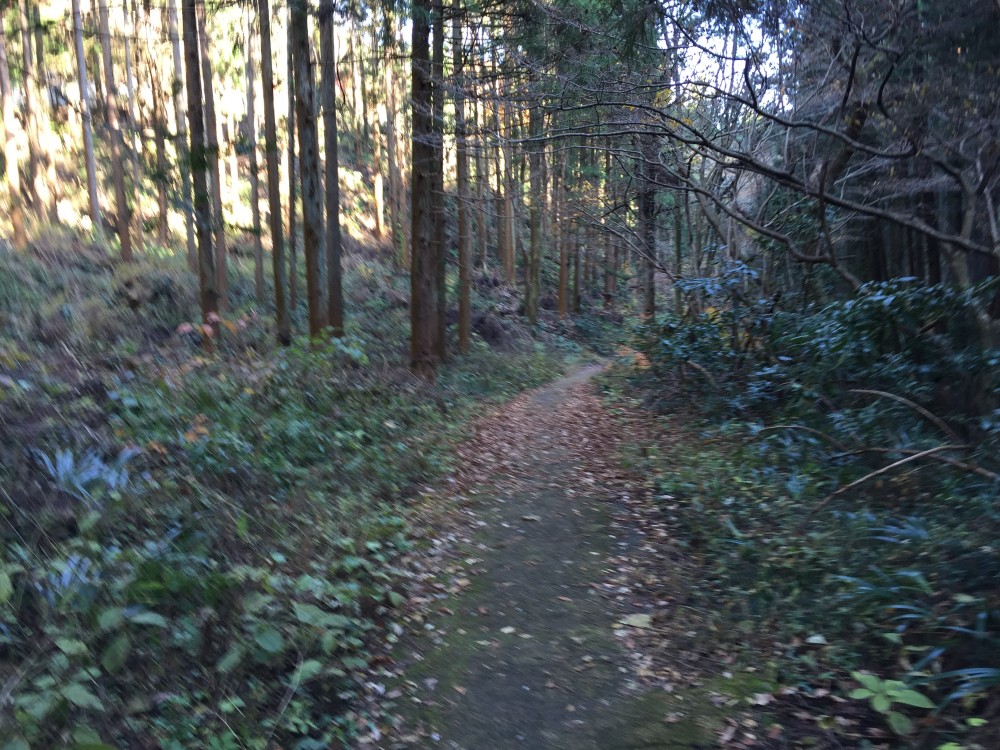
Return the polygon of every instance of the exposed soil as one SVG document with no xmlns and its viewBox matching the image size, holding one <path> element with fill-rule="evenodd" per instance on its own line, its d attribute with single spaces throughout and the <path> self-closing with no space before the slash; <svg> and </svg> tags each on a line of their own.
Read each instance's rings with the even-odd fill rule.
<svg viewBox="0 0 1000 750">
<path fill-rule="evenodd" d="M 450 501 L 456 501 L 450 527 L 439 520 L 428 546 L 438 557 L 438 584 L 428 584 L 410 621 L 412 630 L 395 656 L 405 665 L 399 679 L 388 689 L 389 712 L 398 714 L 394 731 L 379 740 L 381 748 L 438 747 L 467 750 L 518 748 L 569 750 L 645 748 L 686 749 L 714 747 L 725 720 L 725 708 L 705 682 L 693 679 L 668 688 L 637 677 L 636 629 L 622 620 L 648 610 L 649 603 L 634 597 L 612 595 L 628 589 L 615 582 L 628 551 L 644 541 L 639 529 L 619 521 L 635 487 L 622 465 L 623 423 L 605 410 L 590 379 L 601 369 L 589 367 L 551 385 L 523 395 L 480 422 L 475 436 L 464 448 Z"/>
</svg>

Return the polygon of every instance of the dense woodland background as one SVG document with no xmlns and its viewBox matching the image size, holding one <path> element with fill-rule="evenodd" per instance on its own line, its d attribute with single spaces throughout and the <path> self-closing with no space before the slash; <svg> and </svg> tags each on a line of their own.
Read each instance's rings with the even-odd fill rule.
<svg viewBox="0 0 1000 750">
<path fill-rule="evenodd" d="M 1000 718 L 1000 506 L 1000 4 L 994 0 L 667 0 L 362 3 L 0 1 L 3 175 L 0 228 L 0 494 L 4 516 L 0 578 L 0 747 L 330 747 L 373 736 L 362 675 L 380 660 L 407 589 L 398 562 L 415 549 L 402 499 L 449 469 L 448 448 L 475 404 L 548 379 L 587 351 L 619 356 L 606 395 L 669 417 L 670 440 L 643 448 L 641 466 L 681 549 L 701 566 L 690 600 L 711 610 L 712 629 L 768 663 L 786 739 L 827 747 L 995 748 Z M 845 702 L 866 712 L 838 725 Z"/>
</svg>

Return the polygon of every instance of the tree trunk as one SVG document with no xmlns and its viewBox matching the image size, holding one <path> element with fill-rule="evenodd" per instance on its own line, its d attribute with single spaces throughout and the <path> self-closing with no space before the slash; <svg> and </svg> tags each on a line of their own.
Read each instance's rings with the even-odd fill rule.
<svg viewBox="0 0 1000 750">
<path fill-rule="evenodd" d="M 529 324 L 533 326 L 537 323 L 540 287 L 541 249 L 542 242 L 541 227 L 542 202 L 544 193 L 543 162 L 542 148 L 539 142 L 542 132 L 542 120 L 543 114 L 540 110 L 540 105 L 536 104 L 529 110 L 529 139 L 528 150 L 530 193 L 529 222 L 529 253 L 525 281 L 525 311 Z"/>
<path fill-rule="evenodd" d="M 183 0 L 182 6 L 188 113 L 190 137 L 190 147 L 194 210 L 198 247 L 200 300 L 203 324 L 211 326 L 214 332 L 218 332 L 218 305 L 219 299 L 212 244 L 211 212 L 207 173 L 208 161 L 202 100 L 202 82 L 198 44 L 199 38 L 197 4 L 200 0 Z M 211 337 L 203 336 L 207 348 L 211 348 Z M 106 5 L 103 12 L 106 20 Z"/>
<path fill-rule="evenodd" d="M 214 211 L 215 263 L 220 311 L 226 309 L 228 295 L 227 248 L 225 224 L 221 198 L 220 150 L 213 87 L 213 73 L 206 22 L 204 0 L 198 0 L 196 4 L 203 84 L 205 133 L 207 140 L 207 151 L 212 201 Z"/>
<path fill-rule="evenodd" d="M 402 229 L 402 208 L 400 200 L 400 176 L 397 155 L 396 111 L 395 83 L 393 73 L 393 62 L 387 49 L 384 60 L 384 82 L 386 93 L 386 144 L 389 178 L 389 202 L 390 224 L 394 254 L 397 263 L 402 266 L 405 262 L 405 246 Z"/>
<path fill-rule="evenodd" d="M 651 176 L 652 165 L 647 158 L 643 158 L 643 169 L 644 177 L 639 198 L 639 218 L 640 244 L 643 256 L 641 260 L 642 277 L 641 278 L 643 314 L 649 317 L 654 317 L 656 310 L 655 291 L 655 263 L 656 251 L 654 218 L 655 202 L 655 192 Z"/>
<path fill-rule="evenodd" d="M 412 130 L 411 229 L 412 246 L 411 257 L 411 367 L 418 376 L 432 381 L 438 359 L 435 344 L 435 334 L 438 305 L 437 294 L 433 207 L 431 196 L 435 181 L 435 149 L 432 141 L 434 133 L 430 73 L 429 22 L 431 14 L 431 0 L 413 0 L 411 65 L 412 71 Z"/>
<path fill-rule="evenodd" d="M 295 176 L 296 168 L 295 68 L 292 51 L 293 47 L 291 36 L 291 18 L 292 8 L 288 7 L 287 75 L 288 114 L 287 118 L 288 154 L 288 228 L 290 305 L 292 313 L 296 311 L 298 304 L 297 281 L 297 241 L 296 208 L 297 190 Z"/>
<path fill-rule="evenodd" d="M 434 167 L 434 184 L 432 190 L 432 197 L 434 209 L 434 250 L 436 265 L 437 305 L 436 318 L 435 349 L 439 361 L 444 362 L 447 356 L 447 292 L 446 285 L 447 263 L 447 251 L 445 233 L 444 149 L 444 39 L 445 35 L 444 12 L 444 0 L 435 0 L 433 18 L 433 54 L 431 74 L 433 84 L 432 89 L 433 142 L 435 150 Z"/>
<path fill-rule="evenodd" d="M 123 37 L 130 138 L 130 159 L 132 166 L 132 179 L 133 211 L 136 222 L 135 245 L 137 251 L 141 252 L 144 244 L 144 229 L 141 208 L 141 183 L 140 146 L 135 104 L 135 90 L 130 40 L 134 34 L 134 29 L 129 12 L 127 3 L 123 2 L 122 6 L 124 26 L 124 33 Z"/>
<path fill-rule="evenodd" d="M 189 152 L 187 142 L 186 109 L 184 98 L 184 77 L 176 6 L 173 0 L 168 0 L 168 15 L 169 33 L 172 44 L 174 81 L 172 86 L 176 134 L 175 142 L 178 167 L 181 177 L 182 200 L 184 209 L 187 254 L 189 269 L 194 273 L 198 268 L 198 253 L 195 239 Z"/>
<path fill-rule="evenodd" d="M 469 352 L 471 340 L 471 233 L 469 203 L 469 162 L 467 150 L 464 89 L 464 62 L 461 15 L 461 0 L 453 0 L 453 61 L 456 144 L 457 216 L 458 261 L 459 271 L 458 320 L 458 350 L 462 355 Z"/>
<path fill-rule="evenodd" d="M 154 180 L 157 188 L 158 218 L 158 240 L 161 246 L 166 247 L 169 241 L 167 179 L 165 136 L 166 126 L 164 110 L 163 95 L 159 81 L 159 77 L 154 74 L 151 78 L 152 83 L 153 111 L 153 124 L 155 147 L 156 168 Z"/>
<path fill-rule="evenodd" d="M 473 131 L 481 134 L 476 143 L 475 159 L 477 202 L 477 242 L 479 247 L 480 263 L 483 275 L 487 272 L 488 249 L 488 219 L 490 212 L 490 204 L 486 193 L 490 190 L 488 168 L 489 161 L 486 155 L 487 142 L 484 131 L 480 129 L 485 123 L 485 114 L 482 110 L 482 105 L 478 98 L 474 101 L 473 112 Z"/>
<path fill-rule="evenodd" d="M 342 252 L 339 207 L 339 170 L 338 129 L 336 111 L 336 58 L 333 22 L 334 6 L 332 0 L 325 0 L 319 11 L 320 41 L 320 53 L 322 69 L 322 108 L 324 116 L 325 173 L 327 287 L 327 309 L 328 321 L 336 337 L 344 334 L 344 306 L 342 286 L 341 256 Z"/>
<path fill-rule="evenodd" d="M 297 120 L 303 219 L 303 254 L 305 263 L 309 332 L 312 337 L 319 336 L 326 324 L 326 314 L 323 303 L 320 257 L 323 245 L 323 202 L 320 187 L 319 173 L 318 132 L 316 118 L 316 101 L 312 63 L 310 56 L 307 0 L 292 0 L 290 7 L 290 31 L 295 70 L 295 115 Z"/>
<path fill-rule="evenodd" d="M 0 33 L 0 102 L 2 106 L 4 133 L 4 151 L 5 171 L 9 194 L 10 212 L 14 247 L 19 250 L 25 250 L 27 241 L 24 223 L 23 198 L 21 193 L 17 143 L 17 134 L 20 128 L 15 115 L 13 91 L 11 86 L 5 36 Z"/>
<path fill-rule="evenodd" d="M 99 234 L 102 232 L 93 139 L 90 96 L 83 39 L 83 33 L 80 0 L 72 0 L 72 15 L 79 90 L 85 163 L 87 176 L 89 213 L 94 230 Z"/>
<path fill-rule="evenodd" d="M 288 283 L 284 255 L 284 244 L 280 195 L 279 154 L 276 131 L 276 118 L 274 104 L 274 84 L 271 45 L 270 9 L 268 0 L 258 0 L 258 18 L 260 26 L 262 87 L 264 115 L 265 158 L 267 170 L 268 215 L 270 229 L 275 298 L 277 338 L 281 345 L 288 345 L 290 341 L 290 320 L 285 294 Z"/>
<path fill-rule="evenodd" d="M 120 128 L 110 40 L 109 15 L 108 0 L 101 0 L 99 7 L 102 52 L 105 83 L 107 125 L 110 131 L 111 163 L 115 196 L 117 233 L 120 241 L 122 261 L 131 262 L 133 256 L 129 225 L 129 212 L 125 190 L 124 167 L 122 160 L 123 142 L 123 134 Z"/>
<path fill-rule="evenodd" d="M 257 149 L 257 128 L 255 98 L 255 83 L 253 49 L 253 41 L 254 37 L 251 13 L 248 9 L 248 34 L 246 52 L 247 112 L 250 171 L 250 201 L 254 241 L 254 260 L 255 294 L 258 303 L 264 303 L 264 257 L 259 199 L 259 167 Z"/>
</svg>

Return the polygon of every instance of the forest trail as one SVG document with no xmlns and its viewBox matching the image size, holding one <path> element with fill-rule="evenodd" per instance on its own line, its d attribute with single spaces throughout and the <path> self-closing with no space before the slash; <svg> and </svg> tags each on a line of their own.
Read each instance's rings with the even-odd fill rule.
<svg viewBox="0 0 1000 750">
<path fill-rule="evenodd" d="M 642 693 L 635 684 L 621 641 L 620 618 L 628 614 L 599 593 L 599 583 L 608 577 L 609 557 L 631 544 L 627 530 L 612 521 L 609 494 L 622 488 L 617 453 L 622 428 L 603 408 L 591 378 L 602 369 L 592 365 L 543 388 L 523 395 L 480 423 L 476 437 L 463 450 L 460 481 L 463 510 L 472 537 L 460 552 L 471 569 L 451 588 L 452 594 L 430 604 L 424 632 L 407 643 L 411 663 L 400 682 L 404 696 L 398 705 L 403 717 L 401 730 L 384 745 L 388 747 L 442 747 L 454 750 L 556 749 L 698 748 L 702 732 L 663 723 L 669 707 L 666 693 Z"/>
</svg>

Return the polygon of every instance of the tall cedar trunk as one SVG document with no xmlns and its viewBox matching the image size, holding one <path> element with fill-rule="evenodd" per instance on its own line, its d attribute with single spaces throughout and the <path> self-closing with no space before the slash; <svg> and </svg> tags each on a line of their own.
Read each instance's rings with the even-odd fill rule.
<svg viewBox="0 0 1000 750">
<path fill-rule="evenodd" d="M 182 8 L 188 113 L 190 138 L 190 152 L 194 210 L 198 247 L 200 300 L 203 323 L 218 331 L 217 313 L 219 300 L 212 245 L 211 211 L 208 183 L 208 160 L 203 113 L 201 72 L 200 68 L 197 0 L 183 0 Z M 211 338 L 204 336 L 206 347 L 210 347 Z"/>
<path fill-rule="evenodd" d="M 302 198 L 303 254 L 305 265 L 309 330 L 311 337 L 319 336 L 326 324 L 326 313 L 323 302 L 320 254 L 323 248 L 323 201 L 320 187 L 318 135 L 313 67 L 310 56 L 307 0 L 292 0 L 290 7 L 291 38 L 295 69 L 295 113 L 297 122 Z"/>
<path fill-rule="evenodd" d="M 515 284 L 516 268 L 515 245 L 518 239 L 514 211 L 514 172 L 511 141 L 513 137 L 512 128 L 512 121 L 509 105 L 501 105 L 502 127 L 501 141 L 503 145 L 504 175 L 503 204 L 502 220 L 504 227 L 504 244 L 502 255 L 505 277 L 508 284 Z"/>
<path fill-rule="evenodd" d="M 128 113 L 129 121 L 128 125 L 129 129 L 130 159 L 132 166 L 132 189 L 134 204 L 134 218 L 136 222 L 135 241 L 136 250 L 142 252 L 144 241 L 143 235 L 144 231 L 141 210 L 140 189 L 141 185 L 140 146 L 138 138 L 138 128 L 135 104 L 135 90 L 130 40 L 133 36 L 134 30 L 126 1 L 122 4 L 124 27 L 124 33 L 123 37 Z"/>
<path fill-rule="evenodd" d="M 385 199 L 384 190 L 385 176 L 383 172 L 382 149 L 382 129 L 379 109 L 375 104 L 377 97 L 373 97 L 369 104 L 368 91 L 362 74 L 362 90 L 366 116 L 371 115 L 373 167 L 373 194 L 375 233 L 377 238 L 382 241 L 385 237 Z M 370 48 L 372 55 L 372 78 L 378 81 L 378 58 L 374 56 L 378 43 L 378 36 L 373 23 L 372 28 L 372 44 Z"/>
<path fill-rule="evenodd" d="M 327 284 L 327 311 L 328 321 L 336 337 L 344 334 L 344 305 L 342 285 L 341 255 L 342 251 L 339 206 L 339 170 L 338 131 L 336 107 L 336 56 L 333 23 L 334 5 L 332 0 L 324 0 L 319 10 L 320 44 L 320 54 L 322 70 L 321 97 L 324 123 L 326 234 Z"/>
<path fill-rule="evenodd" d="M 606 309 L 613 309 L 615 302 L 616 280 L 614 267 L 615 263 L 614 245 L 607 230 L 607 219 L 601 219 L 605 230 L 602 235 L 604 250 L 604 304 Z M 609 178 L 611 167 L 611 150 L 606 148 L 603 170 L 601 176 L 601 197 L 602 205 L 615 205 L 614 197 L 609 195 Z"/>
<path fill-rule="evenodd" d="M 444 151 L 444 42 L 445 32 L 443 0 L 435 0 L 433 21 L 433 54 L 431 75 L 433 83 L 432 93 L 433 99 L 432 109 L 434 133 L 433 141 L 435 150 L 433 198 L 434 204 L 434 241 L 436 268 L 437 299 L 435 349 L 439 360 L 445 362 L 447 355 L 447 291 L 446 287 L 447 253 L 445 230 Z"/>
<path fill-rule="evenodd" d="M 265 157 L 267 172 L 268 218 L 270 227 L 276 318 L 277 337 L 280 344 L 287 346 L 290 342 L 290 320 L 285 294 L 288 283 L 284 254 L 284 244 L 280 195 L 279 154 L 276 131 L 276 119 L 274 103 L 274 83 L 271 44 L 270 9 L 268 0 L 258 0 L 258 17 L 260 26 L 261 70 L 264 118 Z"/>
<path fill-rule="evenodd" d="M 191 178 L 189 167 L 190 160 L 188 154 L 186 115 L 186 107 L 184 99 L 184 73 L 182 60 L 176 7 L 173 0 L 168 0 L 168 14 L 169 34 L 172 42 L 173 68 L 174 79 L 172 83 L 176 134 L 175 141 L 178 167 L 181 177 L 182 200 L 184 208 L 186 243 L 189 269 L 194 272 L 198 269 L 198 253 L 195 238 Z"/>
<path fill-rule="evenodd" d="M 385 53 L 383 70 L 386 99 L 386 144 L 389 178 L 389 199 L 390 228 L 396 262 L 401 265 L 405 262 L 405 246 L 402 234 L 402 223 L 400 198 L 400 177 L 397 156 L 396 112 L 395 84 L 393 73 L 393 61 L 388 48 Z"/>
<path fill-rule="evenodd" d="M 23 199 L 21 194 L 20 177 L 17 148 L 17 135 L 20 128 L 15 116 L 13 91 L 11 86 L 5 36 L 0 33 L 0 101 L 3 113 L 5 174 L 9 193 L 10 219 L 12 227 L 14 247 L 19 250 L 25 250 L 27 243 L 24 221 Z"/>
<path fill-rule="evenodd" d="M 250 201 L 254 241 L 255 296 L 259 304 L 264 301 L 264 257 L 259 199 L 259 167 L 257 149 L 257 128 L 255 95 L 256 91 L 254 70 L 253 45 L 254 38 L 251 12 L 248 8 L 248 35 L 246 51 L 247 107 L 248 138 L 250 169 Z"/>
<path fill-rule="evenodd" d="M 213 73 L 206 22 L 205 8 L 203 0 L 199 0 L 196 4 L 203 84 L 204 115 L 211 193 L 214 216 L 215 262 L 220 311 L 227 307 L 228 287 L 227 256 L 225 226 L 221 196 L 220 151 L 213 87 Z"/>
<path fill-rule="evenodd" d="M 655 191 L 652 174 L 653 167 L 649 154 L 645 154 L 642 166 L 643 178 L 639 200 L 639 218 L 640 244 L 643 255 L 641 262 L 642 276 L 641 284 L 642 294 L 643 314 L 650 317 L 654 316 L 656 308 L 655 291 L 655 263 L 656 251 L 654 213 L 655 207 Z"/>
<path fill-rule="evenodd" d="M 26 167 L 27 187 L 37 212 L 49 199 L 46 183 L 41 173 L 43 160 L 40 128 L 41 114 L 39 110 L 40 106 L 37 95 L 35 76 L 35 61 L 31 54 L 32 44 L 27 0 L 19 0 L 18 5 L 20 27 L 22 43 L 22 80 L 24 91 L 24 107 L 28 138 L 28 158 Z"/>
<path fill-rule="evenodd" d="M 362 145 L 366 140 L 363 135 L 362 126 L 362 116 L 363 104 L 360 92 L 360 77 L 358 63 L 358 46 L 355 42 L 355 25 L 352 21 L 348 36 L 348 54 L 350 67 L 351 85 L 351 101 L 353 116 L 355 166 L 360 171 L 363 166 Z"/>
<path fill-rule="evenodd" d="M 566 241 L 570 231 L 568 219 L 566 186 L 564 182 L 565 176 L 564 156 L 558 155 L 554 157 L 554 213 L 553 220 L 556 227 L 555 245 L 559 253 L 559 274 L 557 292 L 557 315 L 562 319 L 566 318 L 568 313 L 568 245 Z"/>
<path fill-rule="evenodd" d="M 582 281 L 581 262 L 581 245 L 584 234 L 584 227 L 581 219 L 576 222 L 576 230 L 572 248 L 573 262 L 573 280 L 572 309 L 575 314 L 581 313 L 582 309 L 582 290 L 581 285 Z"/>
<path fill-rule="evenodd" d="M 121 248 L 122 261 L 129 262 L 133 259 L 132 244 L 129 229 L 129 212 L 125 190 L 124 167 L 122 160 L 123 142 L 123 134 L 119 125 L 118 107 L 110 41 L 109 12 L 107 0 L 101 0 L 99 7 L 100 29 L 105 85 L 107 126 L 110 131 L 111 162 L 116 208 L 116 226 Z"/>
<path fill-rule="evenodd" d="M 469 162 L 467 150 L 464 91 L 464 65 L 461 12 L 461 0 L 453 0 L 453 60 L 455 100 L 456 163 L 458 266 L 459 270 L 458 319 L 458 351 L 462 354 L 467 354 L 470 348 L 471 324 L 471 233 L 469 203 Z"/>
<path fill-rule="evenodd" d="M 94 231 L 101 232 L 101 225 L 99 199 L 94 151 L 91 109 L 83 34 L 80 0 L 72 0 L 72 15 L 79 90 L 84 152 L 87 176 L 89 213 Z"/>
<path fill-rule="evenodd" d="M 296 178 L 296 129 L 295 106 L 295 72 L 292 37 L 291 6 L 289 5 L 288 13 L 287 46 L 287 87 L 288 105 L 287 128 L 288 144 L 287 148 L 288 158 L 288 223 L 290 307 L 293 314 L 297 308 L 298 302 L 297 273 L 297 233 L 296 210 L 297 191 Z"/>
<path fill-rule="evenodd" d="M 429 22 L 431 15 L 431 0 L 414 0 L 412 15 L 412 94 L 411 253 L 411 367 L 418 376 L 432 381 L 438 359 L 435 344 L 435 332 L 438 309 L 432 192 L 435 184 L 435 155 L 430 70 Z"/>
<path fill-rule="evenodd" d="M 537 324 L 540 279 L 542 232 L 541 219 L 544 190 L 542 165 L 543 151 L 540 141 L 542 130 L 542 113 L 537 103 L 529 111 L 529 168 L 530 190 L 529 225 L 530 236 L 529 241 L 529 254 L 525 280 L 525 311 L 529 323 L 533 325 Z"/>
<path fill-rule="evenodd" d="M 489 189 L 488 160 L 485 153 L 487 145 L 485 137 L 485 131 L 480 129 L 484 122 L 484 114 L 480 97 L 476 97 L 473 108 L 473 131 L 481 134 L 476 143 L 475 159 L 476 179 L 477 223 L 477 243 L 479 248 L 480 262 L 483 274 L 487 272 L 488 220 L 490 210 L 487 195 Z"/>
<path fill-rule="evenodd" d="M 161 246 L 167 246 L 169 239 L 168 213 L 167 176 L 165 145 L 165 136 L 166 126 L 163 99 L 159 76 L 153 71 L 151 78 L 152 85 L 153 111 L 153 124 L 156 166 L 154 179 L 157 190 L 158 218 L 158 240 Z"/>
</svg>

